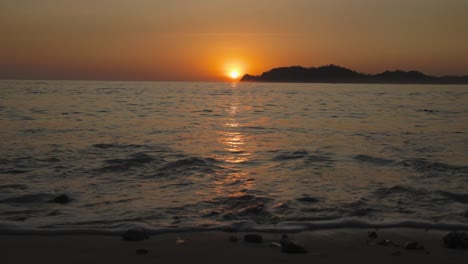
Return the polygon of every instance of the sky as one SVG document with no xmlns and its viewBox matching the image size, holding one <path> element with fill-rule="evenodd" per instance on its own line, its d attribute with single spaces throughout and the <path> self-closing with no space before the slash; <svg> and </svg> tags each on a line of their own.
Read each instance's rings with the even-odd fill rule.
<svg viewBox="0 0 468 264">
<path fill-rule="evenodd" d="M 335 64 L 366 73 L 376 73 L 388 70 L 418 70 L 431 75 L 468 75 L 468 0 L 244 0 L 0 0 L 0 79 L 146 80 L 179 81 L 227 81 L 231 73 L 256 75 L 275 67 L 298 65 L 309 67 Z"/>
</svg>

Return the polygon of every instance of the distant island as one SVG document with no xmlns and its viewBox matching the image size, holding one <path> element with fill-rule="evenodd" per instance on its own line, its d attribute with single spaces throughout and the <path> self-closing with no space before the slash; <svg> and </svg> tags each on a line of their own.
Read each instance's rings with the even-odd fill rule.
<svg viewBox="0 0 468 264">
<path fill-rule="evenodd" d="M 275 68 L 263 73 L 259 76 L 255 76 L 246 74 L 240 80 L 244 82 L 286 82 L 309 83 L 368 83 L 391 84 L 468 84 L 468 75 L 462 76 L 439 76 L 441 77 L 427 75 L 418 71 L 404 71 L 400 70 L 390 71 L 386 71 L 375 75 L 361 73 L 342 67 L 331 64 L 327 66 L 305 68 L 301 66 L 296 66 Z"/>
</svg>

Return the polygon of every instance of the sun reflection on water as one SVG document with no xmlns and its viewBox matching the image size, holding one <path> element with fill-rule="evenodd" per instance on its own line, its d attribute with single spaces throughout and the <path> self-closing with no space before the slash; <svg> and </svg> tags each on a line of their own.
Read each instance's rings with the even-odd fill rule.
<svg viewBox="0 0 468 264">
<path fill-rule="evenodd" d="M 220 135 L 219 141 L 224 147 L 223 149 L 225 154 L 220 157 L 219 158 L 225 162 L 232 163 L 240 163 L 248 161 L 250 159 L 251 153 L 245 150 L 247 142 L 244 134 L 240 130 L 241 126 L 234 118 L 224 123 L 225 131 L 221 132 L 221 137 Z M 228 111 L 234 115 L 237 111 L 237 106 L 231 106 Z"/>
<path fill-rule="evenodd" d="M 229 115 L 228 119 L 223 120 L 221 124 L 222 129 L 218 133 L 218 141 L 222 150 L 220 155 L 216 158 L 226 163 L 225 168 L 226 174 L 219 175 L 219 176 L 215 182 L 217 195 L 226 196 L 233 196 L 240 195 L 247 190 L 252 189 L 254 185 L 253 179 L 249 177 L 249 173 L 244 170 L 245 163 L 251 159 L 251 152 L 248 151 L 248 139 L 242 130 L 242 124 L 238 121 L 238 117 L 241 111 L 241 104 L 235 96 L 227 106 L 225 110 Z M 232 83 L 230 88 L 237 88 L 238 83 Z"/>
<path fill-rule="evenodd" d="M 229 163 L 240 163 L 248 161 L 251 153 L 245 151 L 245 145 L 246 143 L 243 134 L 238 132 L 226 132 L 220 140 L 225 145 L 224 149 L 228 155 L 224 155 L 223 160 Z"/>
</svg>

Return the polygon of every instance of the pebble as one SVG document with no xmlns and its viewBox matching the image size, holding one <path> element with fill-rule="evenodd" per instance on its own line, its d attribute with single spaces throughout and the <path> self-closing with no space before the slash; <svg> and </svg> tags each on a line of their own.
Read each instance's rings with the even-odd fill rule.
<svg viewBox="0 0 468 264">
<path fill-rule="evenodd" d="M 384 240 L 379 240 L 376 244 L 380 246 L 388 246 L 390 241 L 388 240 L 382 239 Z"/>
<path fill-rule="evenodd" d="M 424 248 L 423 246 L 419 245 L 420 244 L 416 241 L 408 241 L 404 246 L 405 249 L 410 250 L 423 250 Z"/>
<path fill-rule="evenodd" d="M 400 245 L 390 240 L 388 240 L 382 239 L 384 240 L 379 240 L 376 244 L 376 245 L 383 246 L 389 246 L 400 247 Z"/>
<path fill-rule="evenodd" d="M 263 237 L 261 235 L 257 234 L 247 234 L 244 236 L 244 240 L 247 242 L 252 243 L 259 243 L 263 242 Z"/>
<path fill-rule="evenodd" d="M 297 244 L 289 239 L 287 235 L 282 235 L 281 242 L 281 247 L 283 252 L 291 254 L 305 253 L 307 252 L 303 246 Z"/>
<path fill-rule="evenodd" d="M 376 232 L 374 231 L 370 232 L 368 232 L 368 237 L 371 238 L 377 238 L 378 236 Z"/>
<path fill-rule="evenodd" d="M 180 245 L 184 243 L 185 243 L 185 239 L 184 241 L 181 237 L 177 237 L 176 240 L 176 245 Z"/>
<path fill-rule="evenodd" d="M 401 254 L 401 251 L 396 251 L 392 253 L 392 256 L 401 256 L 402 252 Z"/>
<path fill-rule="evenodd" d="M 462 232 L 454 232 L 452 231 L 443 237 L 443 240 L 446 247 L 451 248 L 467 248 L 468 246 L 468 236 L 466 233 Z"/>
<path fill-rule="evenodd" d="M 238 242 L 238 237 L 234 236 L 230 236 L 229 239 L 229 241 L 234 243 L 237 242 Z"/>
<path fill-rule="evenodd" d="M 271 242 L 270 245 L 270 247 L 276 247 L 281 248 L 281 244 L 276 242 Z"/>
<path fill-rule="evenodd" d="M 127 241 L 140 241 L 144 240 L 149 239 L 149 237 L 145 231 L 146 230 L 128 229 L 122 236 L 122 238 Z"/>
</svg>

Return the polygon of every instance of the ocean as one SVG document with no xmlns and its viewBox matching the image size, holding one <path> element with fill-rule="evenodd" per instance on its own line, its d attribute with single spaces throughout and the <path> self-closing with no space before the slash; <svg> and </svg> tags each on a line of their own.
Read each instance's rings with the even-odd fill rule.
<svg viewBox="0 0 468 264">
<path fill-rule="evenodd" d="M 456 85 L 311 84 L 271 83 L 45 81 L 0 81 L 0 232 L 83 232 L 112 233 L 135 227 L 141 227 L 154 232 L 179 232 L 187 230 L 306 230 L 331 227 L 384 227 L 388 226 L 468 228 L 468 86 Z M 63 193 L 71 199 L 68 203 L 50 202 Z"/>
</svg>

